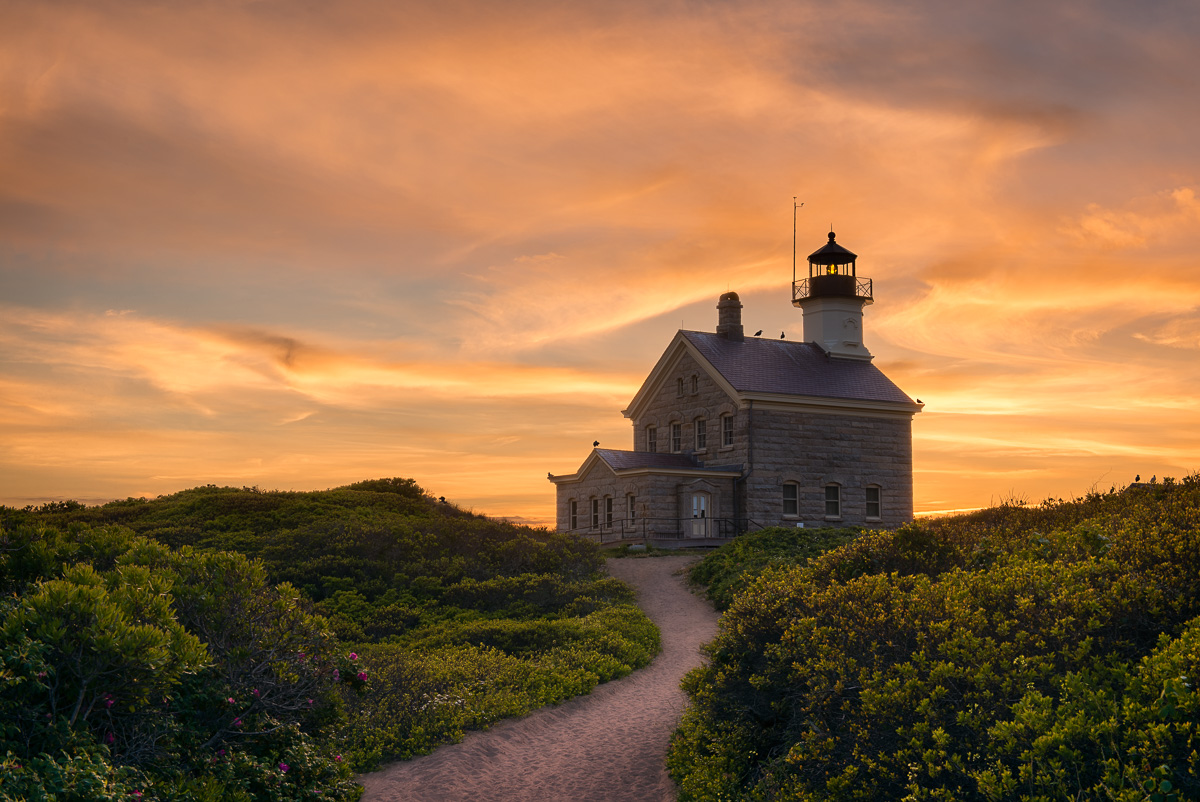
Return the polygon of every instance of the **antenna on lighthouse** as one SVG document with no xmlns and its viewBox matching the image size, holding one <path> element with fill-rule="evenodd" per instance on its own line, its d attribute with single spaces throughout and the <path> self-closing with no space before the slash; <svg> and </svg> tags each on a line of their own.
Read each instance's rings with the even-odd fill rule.
<svg viewBox="0 0 1200 802">
<path fill-rule="evenodd" d="M 795 285 L 796 279 L 796 221 L 798 208 L 803 207 L 804 203 L 802 202 L 798 204 L 796 202 L 797 196 L 793 196 L 793 286 Z"/>
</svg>

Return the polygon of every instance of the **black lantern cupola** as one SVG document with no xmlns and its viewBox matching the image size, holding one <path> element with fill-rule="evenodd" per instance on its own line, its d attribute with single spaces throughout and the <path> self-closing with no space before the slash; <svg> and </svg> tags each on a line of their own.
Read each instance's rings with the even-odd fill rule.
<svg viewBox="0 0 1200 802">
<path fill-rule="evenodd" d="M 857 255 L 837 243 L 831 230 L 827 243 L 808 256 L 809 272 L 808 278 L 798 278 L 793 271 L 793 305 L 803 310 L 804 341 L 819 344 L 829 356 L 848 359 L 869 360 L 873 357 L 862 342 L 862 310 L 865 305 L 873 303 L 872 279 L 857 276 Z"/>
</svg>

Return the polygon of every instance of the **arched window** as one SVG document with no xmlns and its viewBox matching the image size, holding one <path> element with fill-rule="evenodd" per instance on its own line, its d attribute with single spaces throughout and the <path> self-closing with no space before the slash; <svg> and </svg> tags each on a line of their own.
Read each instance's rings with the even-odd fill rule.
<svg viewBox="0 0 1200 802">
<path fill-rule="evenodd" d="M 782 486 L 782 495 L 783 515 L 786 517 L 799 517 L 799 485 L 794 482 L 785 482 Z"/>
<path fill-rule="evenodd" d="M 600 499 L 592 497 L 591 502 L 591 529 L 598 529 L 600 525 Z"/>
<path fill-rule="evenodd" d="M 873 485 L 866 488 L 866 520 L 881 520 L 882 516 L 882 489 L 878 486 Z"/>
<path fill-rule="evenodd" d="M 655 426 L 648 426 L 646 430 L 646 450 L 650 452 L 657 452 L 657 430 Z"/>
<path fill-rule="evenodd" d="M 571 530 L 576 530 L 578 527 L 578 501 L 572 498 L 569 502 L 569 522 Z"/>
<path fill-rule="evenodd" d="M 670 449 L 672 453 L 679 453 L 682 449 L 682 422 L 673 422 L 670 427 L 671 437 Z"/>
<path fill-rule="evenodd" d="M 734 420 L 733 415 L 728 414 L 721 417 L 722 426 L 721 443 L 722 447 L 729 447 L 733 446 L 734 440 Z"/>
<path fill-rule="evenodd" d="M 627 494 L 627 516 L 629 521 L 634 521 L 636 518 L 636 496 L 633 494 Z"/>
<path fill-rule="evenodd" d="M 691 378 L 691 393 L 694 394 L 698 393 L 698 378 L 695 374 Z"/>
<path fill-rule="evenodd" d="M 684 397 L 684 378 L 678 378 L 677 383 L 677 397 Z"/>
<path fill-rule="evenodd" d="M 614 500 L 612 496 L 606 496 L 604 499 L 604 524 L 606 528 L 611 528 L 613 523 L 614 504 Z"/>
<path fill-rule="evenodd" d="M 824 487 L 825 503 L 825 518 L 841 518 L 841 502 L 840 485 L 834 484 L 829 484 Z"/>
<path fill-rule="evenodd" d="M 698 451 L 704 451 L 707 447 L 707 427 L 705 419 L 700 418 L 695 421 L 695 449 Z"/>
</svg>

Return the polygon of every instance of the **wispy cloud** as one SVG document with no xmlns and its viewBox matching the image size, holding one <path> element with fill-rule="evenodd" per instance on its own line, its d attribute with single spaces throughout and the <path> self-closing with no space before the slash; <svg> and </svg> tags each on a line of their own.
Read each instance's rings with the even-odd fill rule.
<svg viewBox="0 0 1200 802">
<path fill-rule="evenodd" d="M 593 439 L 627 445 L 629 425 L 617 415 L 679 324 L 711 329 L 716 295 L 737 288 L 757 326 L 799 333 L 799 317 L 789 304 L 791 196 L 798 195 L 800 262 L 832 225 L 877 284 L 865 334 L 881 368 L 929 405 L 915 423 L 919 506 L 972 507 L 1012 488 L 1052 486 L 1057 496 L 1137 464 L 1143 474 L 1196 469 L 1196 412 L 1198 181 L 1193 53 L 1198 21 L 1185 5 L 982 3 L 614 3 L 595 8 L 540 2 L 401 4 L 356 0 L 328 7 L 275 3 L 8 3 L 0 45 L 0 499 L 157 493 L 208 480 L 297 488 L 403 473 L 482 509 L 536 518 L 549 513 L 552 494 L 543 472 L 573 469 Z"/>
</svg>

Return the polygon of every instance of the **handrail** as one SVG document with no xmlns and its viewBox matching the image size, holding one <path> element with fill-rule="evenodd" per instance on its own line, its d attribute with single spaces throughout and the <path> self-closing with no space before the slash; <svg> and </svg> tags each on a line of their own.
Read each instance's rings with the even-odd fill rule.
<svg viewBox="0 0 1200 802">
<path fill-rule="evenodd" d="M 856 276 L 845 276 L 854 279 L 854 289 L 855 297 L 863 299 L 868 303 L 873 303 L 873 280 L 869 278 Z M 811 278 L 802 278 L 793 282 L 792 300 L 795 301 L 813 297 L 812 291 Z"/>
</svg>

